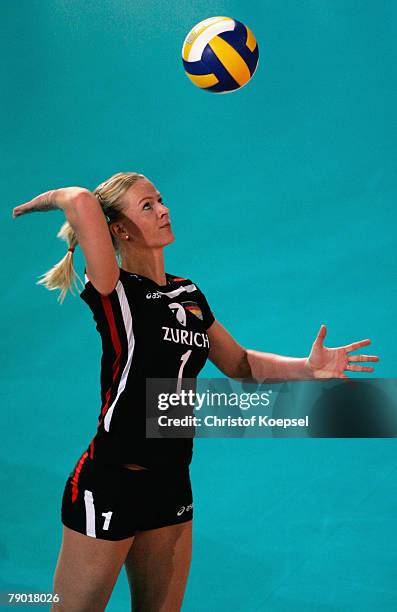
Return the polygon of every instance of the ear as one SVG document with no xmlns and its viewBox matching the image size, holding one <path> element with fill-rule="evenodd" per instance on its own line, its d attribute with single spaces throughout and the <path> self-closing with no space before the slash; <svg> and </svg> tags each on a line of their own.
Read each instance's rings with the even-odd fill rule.
<svg viewBox="0 0 397 612">
<path fill-rule="evenodd" d="M 126 229 L 124 227 L 120 222 L 114 222 L 109 225 L 109 226 L 113 234 L 117 237 L 122 234 L 124 234 L 126 233 Z"/>
</svg>

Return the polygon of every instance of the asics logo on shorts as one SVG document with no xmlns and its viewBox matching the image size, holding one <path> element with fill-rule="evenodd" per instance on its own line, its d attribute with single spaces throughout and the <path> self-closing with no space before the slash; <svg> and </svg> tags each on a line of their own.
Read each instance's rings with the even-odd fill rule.
<svg viewBox="0 0 397 612">
<path fill-rule="evenodd" d="M 177 516 L 181 516 L 184 512 L 188 512 L 188 511 L 192 510 L 193 504 L 191 504 L 187 506 L 181 506 L 181 507 L 177 512 Z"/>
</svg>

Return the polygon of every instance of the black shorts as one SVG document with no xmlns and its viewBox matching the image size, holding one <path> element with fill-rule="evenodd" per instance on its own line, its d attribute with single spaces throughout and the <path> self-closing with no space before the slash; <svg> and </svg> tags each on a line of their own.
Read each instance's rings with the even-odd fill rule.
<svg viewBox="0 0 397 612">
<path fill-rule="evenodd" d="M 119 540 L 133 536 L 137 532 L 190 521 L 193 516 L 193 502 L 189 466 L 165 471 L 149 470 L 131 470 L 123 466 L 101 464 L 89 458 L 84 454 L 67 480 L 62 498 L 61 519 L 63 524 L 71 529 L 92 537 L 107 540 Z"/>
</svg>

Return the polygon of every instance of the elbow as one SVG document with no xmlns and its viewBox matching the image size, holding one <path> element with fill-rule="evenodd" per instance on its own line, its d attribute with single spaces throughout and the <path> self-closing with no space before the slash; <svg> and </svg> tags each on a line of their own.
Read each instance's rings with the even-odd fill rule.
<svg viewBox="0 0 397 612">
<path fill-rule="evenodd" d="M 99 204 L 97 199 L 92 192 L 87 189 L 83 188 L 78 192 L 76 194 L 74 200 L 75 205 L 78 206 L 85 206 L 89 205 L 88 202 L 93 202 L 97 205 Z"/>
<path fill-rule="evenodd" d="M 243 347 L 242 348 L 241 356 L 233 371 L 229 376 L 230 378 L 235 379 L 252 379 L 252 373 L 251 368 L 249 362 L 248 350 Z"/>
<path fill-rule="evenodd" d="M 249 378 L 258 383 L 262 384 L 267 377 L 265 370 L 264 372 L 263 362 L 259 356 L 258 351 L 247 349 L 245 351 L 246 355 L 247 367 L 249 370 Z"/>
<path fill-rule="evenodd" d="M 99 206 L 98 200 L 96 198 L 88 189 L 76 188 L 76 191 L 63 207 L 64 212 L 70 224 L 75 229 L 78 224 L 81 215 L 85 213 L 94 202 L 97 207 Z"/>
</svg>

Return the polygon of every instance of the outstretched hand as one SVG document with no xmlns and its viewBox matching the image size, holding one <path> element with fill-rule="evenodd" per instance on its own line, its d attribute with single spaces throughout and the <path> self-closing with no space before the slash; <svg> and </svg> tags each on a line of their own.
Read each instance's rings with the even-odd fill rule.
<svg viewBox="0 0 397 612">
<path fill-rule="evenodd" d="M 323 345 L 323 341 L 326 335 L 326 325 L 321 325 L 319 332 L 314 342 L 309 356 L 306 363 L 306 367 L 310 371 L 312 378 L 350 378 L 344 372 L 344 370 L 362 372 L 371 372 L 375 369 L 371 366 L 354 365 L 354 362 L 378 362 L 380 357 L 372 355 L 349 355 L 348 353 L 362 347 L 370 344 L 371 340 L 367 339 L 359 341 L 340 347 L 332 348 L 328 348 Z"/>
<path fill-rule="evenodd" d="M 68 187 L 64 188 L 56 189 L 42 193 L 26 203 L 14 207 L 12 213 L 13 218 L 29 213 L 38 212 L 46 212 L 52 210 L 60 209 L 65 210 L 65 208 L 69 203 L 74 201 L 83 193 L 90 193 L 87 189 L 79 187 Z"/>
</svg>

